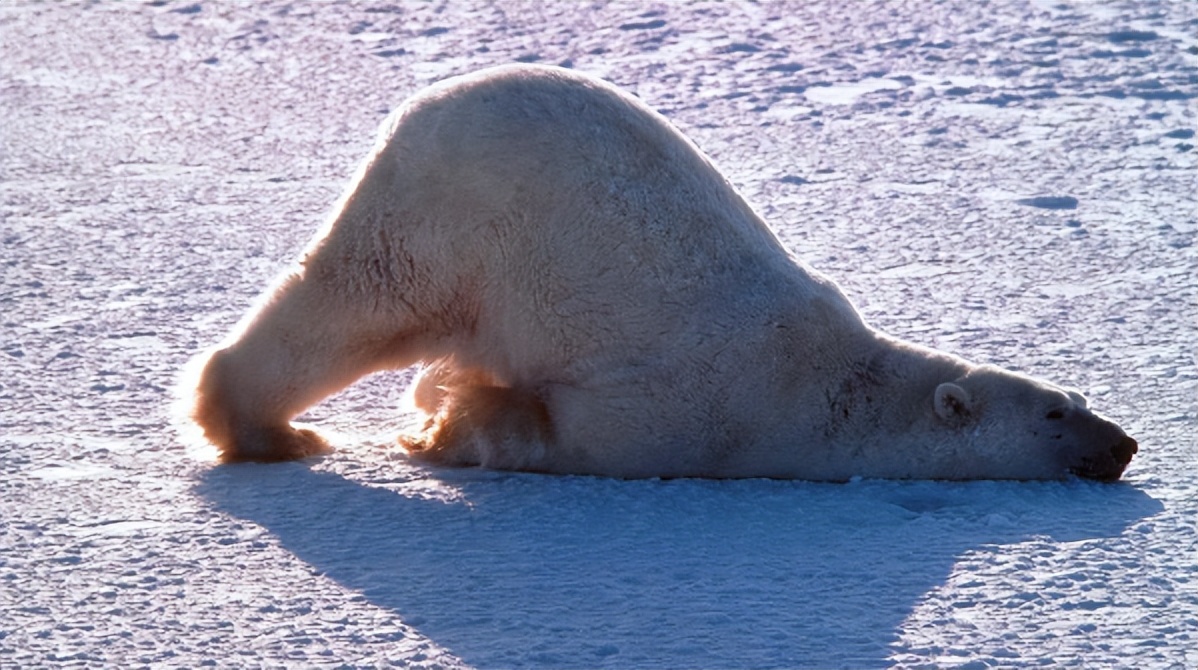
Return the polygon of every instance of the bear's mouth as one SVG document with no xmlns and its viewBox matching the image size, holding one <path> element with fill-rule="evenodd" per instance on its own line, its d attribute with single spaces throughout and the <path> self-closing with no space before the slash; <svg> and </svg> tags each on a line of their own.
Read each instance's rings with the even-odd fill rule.
<svg viewBox="0 0 1198 670">
<path fill-rule="evenodd" d="M 1097 455 L 1083 458 L 1081 465 L 1071 468 L 1070 473 L 1083 478 L 1105 482 L 1113 482 L 1119 479 L 1130 462 L 1134 454 L 1138 452 L 1138 444 L 1133 438 L 1125 436 L 1114 446 L 1105 452 L 1101 452 Z"/>
</svg>

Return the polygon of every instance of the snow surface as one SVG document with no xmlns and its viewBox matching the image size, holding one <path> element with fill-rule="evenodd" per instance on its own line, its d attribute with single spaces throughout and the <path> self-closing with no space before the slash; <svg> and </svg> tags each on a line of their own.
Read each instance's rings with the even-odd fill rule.
<svg viewBox="0 0 1198 670">
<path fill-rule="evenodd" d="M 1198 425 L 1195 99 L 1198 94 L 1198 3 L 812 1 L 785 4 L 460 2 L 446 3 L 0 3 L 0 312 L 0 666 L 812 667 L 1198 667 L 1198 556 L 1195 439 Z M 176 434 L 170 406 L 176 374 L 194 352 L 218 340 L 319 225 L 389 109 L 419 87 L 446 76 L 514 60 L 565 64 L 612 79 L 659 108 L 706 150 L 794 250 L 841 283 L 875 325 L 908 339 L 1078 386 L 1142 443 L 1124 483 L 907 482 L 635 481 L 436 470 L 411 465 L 388 442 L 412 417 L 398 409 L 410 371 L 376 375 L 314 409 L 304 418 L 333 433 L 340 451 L 316 462 L 214 468 Z"/>
</svg>

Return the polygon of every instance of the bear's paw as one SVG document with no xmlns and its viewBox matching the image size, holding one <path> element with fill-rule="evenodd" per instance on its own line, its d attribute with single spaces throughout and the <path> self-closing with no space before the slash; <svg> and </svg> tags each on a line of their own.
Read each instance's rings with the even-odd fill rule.
<svg viewBox="0 0 1198 670">
<path fill-rule="evenodd" d="M 278 462 L 302 459 L 331 452 L 332 448 L 324 438 L 310 429 L 285 426 L 241 432 L 232 444 L 221 447 L 221 461 L 226 463 L 247 462 Z"/>
</svg>

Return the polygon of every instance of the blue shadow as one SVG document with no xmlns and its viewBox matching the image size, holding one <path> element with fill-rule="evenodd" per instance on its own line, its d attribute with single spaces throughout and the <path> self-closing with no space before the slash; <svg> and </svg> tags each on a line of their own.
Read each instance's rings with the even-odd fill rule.
<svg viewBox="0 0 1198 670">
<path fill-rule="evenodd" d="M 929 591 L 944 583 L 962 552 L 1039 537 L 1070 541 L 1116 536 L 1133 522 L 1161 511 L 1162 504 L 1130 486 L 1086 483 L 1012 483 L 862 482 L 844 485 L 772 481 L 633 481 L 495 473 L 477 470 L 435 471 L 430 477 L 459 494 L 451 503 L 375 487 L 298 464 L 224 466 L 206 472 L 197 490 L 219 510 L 264 526 L 289 550 L 322 573 L 391 611 L 442 647 L 475 667 L 856 667 L 884 667 L 903 620 Z"/>
</svg>

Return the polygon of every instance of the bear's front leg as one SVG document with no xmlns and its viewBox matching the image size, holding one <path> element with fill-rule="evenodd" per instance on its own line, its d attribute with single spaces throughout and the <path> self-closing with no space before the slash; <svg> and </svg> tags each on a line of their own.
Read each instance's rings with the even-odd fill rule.
<svg viewBox="0 0 1198 670">
<path fill-rule="evenodd" d="M 466 384 L 445 389 L 440 408 L 429 421 L 422 435 L 413 437 L 401 436 L 398 443 L 415 458 L 430 463 L 455 467 L 476 466 L 506 470 L 551 471 L 553 434 L 551 417 L 543 399 L 533 392 L 499 386 Z"/>
</svg>

